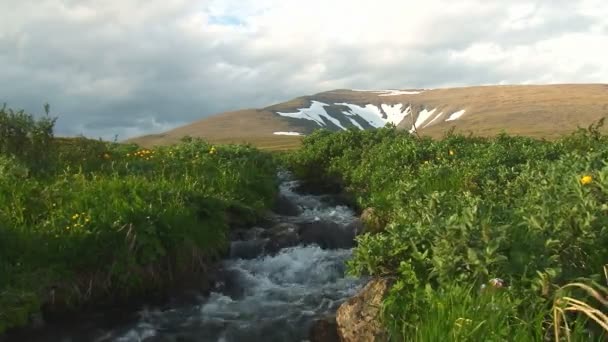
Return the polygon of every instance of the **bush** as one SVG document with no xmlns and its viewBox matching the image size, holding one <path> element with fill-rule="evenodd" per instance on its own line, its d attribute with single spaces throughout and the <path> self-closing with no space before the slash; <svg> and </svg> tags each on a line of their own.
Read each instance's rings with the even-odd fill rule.
<svg viewBox="0 0 608 342">
<path fill-rule="evenodd" d="M 606 203 L 608 186 L 608 138 L 598 133 L 599 125 L 552 142 L 502 135 L 492 138 L 467 137 L 449 133 L 441 140 L 419 139 L 405 132 L 387 128 L 372 131 L 320 132 L 305 138 L 302 150 L 289 156 L 289 163 L 295 172 L 306 180 L 337 182 L 357 198 L 359 206 L 374 209 L 386 224 L 381 232 L 361 235 L 348 269 L 355 275 L 396 276 L 398 280 L 385 304 L 386 321 L 393 332 L 407 332 L 406 337 L 417 336 L 416 340 L 475 340 L 481 336 L 504 338 L 489 331 L 508 334 L 522 331 L 522 338 L 536 340 L 549 333 L 543 323 L 550 314 L 550 304 L 556 288 L 581 277 L 596 279 L 608 259 L 608 220 Z M 455 336 L 452 328 L 435 328 L 453 323 L 456 313 L 443 312 L 442 305 L 471 307 L 475 302 L 474 291 L 495 277 L 503 278 L 510 286 L 504 298 L 495 300 L 513 319 L 493 317 L 469 337 Z M 538 316 L 536 325 L 522 324 Z M 441 337 L 425 334 L 441 331 Z M 458 302 L 448 299 L 464 297 Z"/>
</svg>

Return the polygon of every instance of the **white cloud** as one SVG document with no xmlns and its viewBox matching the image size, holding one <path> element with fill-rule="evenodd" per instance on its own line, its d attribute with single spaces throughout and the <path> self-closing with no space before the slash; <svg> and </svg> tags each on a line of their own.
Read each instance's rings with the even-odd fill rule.
<svg viewBox="0 0 608 342">
<path fill-rule="evenodd" d="M 508 83 L 607 82 L 608 70 L 605 61 L 608 56 L 608 3 L 601 0 L 564 1 L 483 0 L 445 1 L 381 0 L 372 2 L 360 0 L 204 0 L 104 0 L 0 0 L 0 13 L 6 13 L 0 25 L 0 102 L 38 113 L 44 101 L 49 101 L 60 116 L 59 133 L 112 136 L 116 133 L 131 135 L 161 130 L 225 110 L 261 106 L 303 95 L 336 88 L 392 89 Z"/>
</svg>

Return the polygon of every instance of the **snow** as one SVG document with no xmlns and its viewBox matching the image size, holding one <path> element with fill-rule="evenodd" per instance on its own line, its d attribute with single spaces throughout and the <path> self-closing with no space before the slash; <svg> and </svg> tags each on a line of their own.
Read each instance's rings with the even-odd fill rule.
<svg viewBox="0 0 608 342">
<path fill-rule="evenodd" d="M 416 129 L 418 129 L 422 128 L 422 124 L 424 124 L 431 116 L 436 110 L 436 108 L 435 108 L 429 111 L 426 108 L 420 112 L 417 119 L 416 120 L 415 125 L 413 125 L 410 131 L 411 132 L 412 132 Z"/>
<path fill-rule="evenodd" d="M 381 106 L 386 106 L 385 113 L 387 113 L 387 118 L 385 118 L 381 110 L 377 107 L 371 104 L 369 104 L 364 107 L 358 105 L 346 103 L 336 103 L 336 105 L 340 105 L 348 107 L 350 111 L 343 111 L 344 114 L 348 116 L 358 116 L 362 118 L 372 126 L 376 128 L 384 127 L 388 123 L 399 124 L 408 113 L 407 111 L 401 112 L 402 104 L 392 106 L 386 105 Z"/>
<path fill-rule="evenodd" d="M 410 91 L 393 90 L 389 90 L 385 91 L 381 91 L 386 93 L 378 95 L 381 96 L 389 96 L 406 95 L 419 94 L 423 91 Z"/>
<path fill-rule="evenodd" d="M 370 104 L 363 106 L 347 103 L 337 103 L 333 104 L 349 108 L 342 112 L 354 126 L 360 129 L 365 129 L 353 117 L 357 116 L 366 121 L 371 127 L 379 128 L 383 127 L 388 123 L 398 125 L 405 117 L 411 113 L 411 107 L 404 108 L 404 104 L 383 104 L 378 107 L 374 105 Z M 324 108 L 331 105 L 317 101 L 312 101 L 310 107 L 306 108 L 299 108 L 297 112 L 277 112 L 278 115 L 299 119 L 304 119 L 313 121 L 323 127 L 327 125 L 327 122 L 331 122 L 343 130 L 348 129 L 343 126 L 339 120 L 333 117 Z M 301 135 L 300 133 L 294 132 L 275 132 L 276 135 Z"/>
<path fill-rule="evenodd" d="M 355 89 L 351 89 L 351 91 L 366 92 L 371 92 L 376 93 L 381 95 L 378 96 L 390 96 L 405 95 L 421 94 L 423 91 L 398 90 L 392 90 L 394 89 L 386 90 L 371 90 Z"/>
<path fill-rule="evenodd" d="M 449 118 L 444 121 L 453 121 L 459 119 L 465 112 L 465 110 L 460 110 L 450 115 Z"/>
<path fill-rule="evenodd" d="M 395 124 L 396 125 L 400 123 L 410 112 L 410 107 L 403 111 L 403 104 L 398 104 L 392 105 L 382 104 L 381 106 L 382 110 L 386 113 L 387 117 L 387 121 Z"/>
<path fill-rule="evenodd" d="M 295 136 L 300 136 L 304 134 L 297 132 L 275 132 L 272 134 L 276 135 L 280 135 Z"/>
<path fill-rule="evenodd" d="M 355 120 L 352 118 L 350 117 L 348 118 L 353 125 L 357 127 L 361 130 L 364 130 L 364 128 Z"/>
<path fill-rule="evenodd" d="M 382 127 L 386 124 L 383 118 L 382 119 L 382 114 L 378 108 L 372 105 L 367 105 L 363 107 L 357 105 L 345 103 L 335 103 L 338 105 L 346 106 L 351 110 L 342 112 L 348 116 L 359 116 L 367 122 L 372 126 L 377 128 Z"/>
<path fill-rule="evenodd" d="M 326 122 L 322 119 L 324 118 L 331 122 L 342 129 L 346 130 L 339 121 L 331 116 L 326 112 L 324 107 L 330 105 L 317 101 L 312 101 L 312 102 L 309 108 L 302 108 L 298 109 L 298 112 L 292 113 L 276 112 L 282 116 L 300 119 L 304 119 L 314 121 L 320 126 L 326 126 Z"/>
<path fill-rule="evenodd" d="M 426 125 L 425 124 L 423 128 L 425 128 L 429 126 L 439 118 L 442 116 L 443 112 L 438 113 L 431 121 L 429 121 Z"/>
</svg>

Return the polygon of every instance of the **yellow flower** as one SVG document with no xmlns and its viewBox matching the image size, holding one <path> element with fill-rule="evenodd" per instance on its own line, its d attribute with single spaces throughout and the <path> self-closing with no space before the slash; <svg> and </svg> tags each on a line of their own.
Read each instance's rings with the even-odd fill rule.
<svg viewBox="0 0 608 342">
<path fill-rule="evenodd" d="M 456 153 L 452 150 L 449 150 L 449 155 L 452 156 Z"/>
<path fill-rule="evenodd" d="M 129 157 L 130 157 L 130 153 L 127 153 L 126 156 Z"/>
<path fill-rule="evenodd" d="M 430 161 L 426 160 L 425 159 L 424 164 L 428 164 L 429 162 Z"/>
<path fill-rule="evenodd" d="M 584 175 L 580 180 L 580 181 L 582 185 L 586 185 L 591 183 L 593 179 L 592 176 L 588 175 Z"/>
<path fill-rule="evenodd" d="M 77 220 L 79 216 L 78 212 L 76 215 L 75 213 L 72 217 L 72 219 L 76 220 L 76 218 Z"/>
<path fill-rule="evenodd" d="M 455 325 L 460 328 L 462 328 L 463 325 L 468 325 L 472 323 L 472 320 L 461 317 L 455 321 Z"/>
<path fill-rule="evenodd" d="M 110 155 L 108 153 L 104 153 L 103 158 L 106 159 L 110 159 Z"/>
</svg>

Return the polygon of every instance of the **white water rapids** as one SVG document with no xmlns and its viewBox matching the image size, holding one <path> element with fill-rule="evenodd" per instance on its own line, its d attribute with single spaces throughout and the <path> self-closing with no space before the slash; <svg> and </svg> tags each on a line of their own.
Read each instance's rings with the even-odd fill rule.
<svg viewBox="0 0 608 342">
<path fill-rule="evenodd" d="M 315 319 L 334 312 L 345 299 L 355 294 L 361 285 L 361 280 L 345 277 L 345 262 L 351 255 L 351 249 L 322 249 L 315 245 L 282 248 L 276 255 L 268 255 L 249 260 L 231 259 L 225 261 L 224 266 L 230 283 L 223 292 L 214 292 L 209 296 L 189 306 L 174 308 L 164 311 L 149 309 L 141 311 L 139 319 L 136 323 L 106 332 L 94 341 L 100 342 L 113 341 L 121 342 L 200 341 L 227 342 L 239 342 L 306 341 L 311 323 Z M 277 217 L 279 222 L 303 223 L 322 220 L 334 222 L 344 227 L 355 220 L 354 212 L 346 206 L 328 204 L 319 196 L 297 194 L 294 190 L 298 183 L 289 179 L 289 174 L 281 174 L 282 181 L 280 192 L 301 208 L 301 214 L 294 217 Z"/>
</svg>

